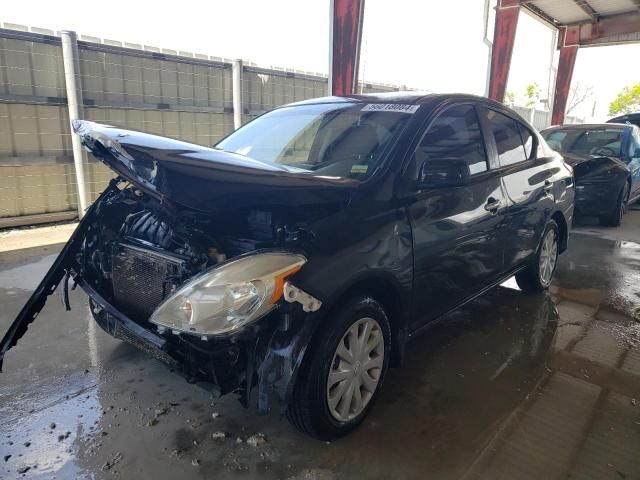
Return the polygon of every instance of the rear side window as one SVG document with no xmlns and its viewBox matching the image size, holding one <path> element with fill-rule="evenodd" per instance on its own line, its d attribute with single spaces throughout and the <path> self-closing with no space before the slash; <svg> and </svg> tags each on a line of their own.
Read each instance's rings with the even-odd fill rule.
<svg viewBox="0 0 640 480">
<path fill-rule="evenodd" d="M 526 154 L 521 136 L 518 122 L 506 116 L 492 110 L 486 110 L 487 119 L 495 140 L 500 166 L 506 166 L 515 164 L 524 161 L 530 156 Z M 530 144 L 533 140 L 529 139 Z"/>
<path fill-rule="evenodd" d="M 482 137 L 478 118 L 475 109 L 472 105 L 461 105 L 450 108 L 440 115 L 431 125 L 416 150 L 415 159 L 418 167 L 426 161 L 446 161 L 463 163 L 469 171 L 469 175 L 487 171 L 487 158 Z"/>
<path fill-rule="evenodd" d="M 524 127 L 522 124 L 518 123 L 518 125 L 520 132 L 525 151 L 525 155 L 527 159 L 531 158 L 533 147 L 533 137 L 531 133 L 528 128 Z"/>
</svg>

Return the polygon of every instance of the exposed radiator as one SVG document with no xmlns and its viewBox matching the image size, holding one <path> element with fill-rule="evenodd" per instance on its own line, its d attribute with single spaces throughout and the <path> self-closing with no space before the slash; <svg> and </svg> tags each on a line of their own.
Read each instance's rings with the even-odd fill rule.
<svg viewBox="0 0 640 480">
<path fill-rule="evenodd" d="M 184 259 L 123 243 L 119 243 L 114 248 L 112 262 L 112 281 L 115 306 L 133 320 L 146 321 L 163 299 L 172 292 L 183 276 L 186 269 L 186 263 Z"/>
</svg>

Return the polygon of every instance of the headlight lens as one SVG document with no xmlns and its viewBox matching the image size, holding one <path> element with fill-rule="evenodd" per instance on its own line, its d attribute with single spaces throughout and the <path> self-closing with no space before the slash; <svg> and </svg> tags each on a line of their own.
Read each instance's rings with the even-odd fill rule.
<svg viewBox="0 0 640 480">
<path fill-rule="evenodd" d="M 216 335 L 230 333 L 256 320 L 272 310 L 283 295 L 283 288 L 285 279 L 300 269 L 306 262 L 306 258 L 300 255 L 274 252 L 257 254 L 240 258 L 210 269 L 193 278 L 161 303 L 150 318 L 150 322 L 173 330 L 200 335 Z"/>
</svg>

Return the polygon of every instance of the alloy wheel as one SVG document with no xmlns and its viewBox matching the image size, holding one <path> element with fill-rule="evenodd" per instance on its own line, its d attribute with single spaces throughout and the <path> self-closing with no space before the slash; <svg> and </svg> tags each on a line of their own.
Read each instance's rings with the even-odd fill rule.
<svg viewBox="0 0 640 480">
<path fill-rule="evenodd" d="M 550 284 L 557 261 L 558 253 L 558 245 L 556 231 L 553 229 L 549 229 L 545 235 L 542 242 L 539 258 L 539 274 L 541 283 L 546 287 Z"/>
<path fill-rule="evenodd" d="M 381 379 L 384 357 L 384 337 L 381 327 L 375 319 L 367 317 L 359 320 L 352 324 L 338 343 L 327 379 L 326 394 L 327 404 L 332 417 L 339 422 L 348 422 L 362 413 L 373 396 Z"/>
</svg>

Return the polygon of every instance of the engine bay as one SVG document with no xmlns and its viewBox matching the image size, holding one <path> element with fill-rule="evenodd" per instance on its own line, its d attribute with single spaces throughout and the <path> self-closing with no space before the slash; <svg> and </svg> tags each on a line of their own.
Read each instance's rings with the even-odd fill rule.
<svg viewBox="0 0 640 480">
<path fill-rule="evenodd" d="M 103 199 L 96 205 L 97 215 L 88 229 L 85 241 L 77 259 L 86 280 L 102 295 L 136 322 L 144 324 L 157 306 L 181 284 L 201 272 L 234 257 L 260 249 L 283 247 L 300 241 L 304 237 L 298 228 L 291 231 L 292 218 L 279 212 L 250 209 L 232 210 L 213 216 L 159 201 L 128 185 Z"/>
</svg>

